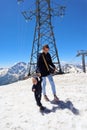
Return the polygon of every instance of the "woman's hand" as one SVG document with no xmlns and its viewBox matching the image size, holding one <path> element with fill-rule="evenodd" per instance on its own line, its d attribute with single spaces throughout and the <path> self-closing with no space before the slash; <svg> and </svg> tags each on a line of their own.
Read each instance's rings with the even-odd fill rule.
<svg viewBox="0 0 87 130">
<path fill-rule="evenodd" d="M 31 90 L 34 92 L 37 90 L 33 89 Z"/>
<path fill-rule="evenodd" d="M 40 77 L 41 77 L 41 73 L 37 73 L 37 76 Z"/>
</svg>

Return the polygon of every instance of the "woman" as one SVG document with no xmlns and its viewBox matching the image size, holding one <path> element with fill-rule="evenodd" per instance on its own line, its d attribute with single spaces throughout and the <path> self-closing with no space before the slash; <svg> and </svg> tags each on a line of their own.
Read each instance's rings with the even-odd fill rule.
<svg viewBox="0 0 87 130">
<path fill-rule="evenodd" d="M 46 79 L 47 77 L 49 81 L 52 89 L 53 97 L 54 95 L 54 100 L 58 101 L 58 97 L 56 95 L 56 90 L 53 78 L 51 74 L 50 70 L 52 67 L 55 72 L 56 68 L 52 61 L 51 56 L 49 53 L 49 46 L 47 44 L 43 46 L 43 52 L 41 53 L 40 54 L 38 58 L 37 65 L 37 70 L 40 74 L 41 72 L 42 82 L 42 90 L 44 97 L 46 101 L 49 101 L 49 99 L 46 94 Z"/>
</svg>

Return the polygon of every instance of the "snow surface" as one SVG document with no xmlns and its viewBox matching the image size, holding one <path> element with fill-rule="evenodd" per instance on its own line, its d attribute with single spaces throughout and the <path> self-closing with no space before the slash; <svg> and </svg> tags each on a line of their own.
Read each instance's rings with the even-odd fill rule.
<svg viewBox="0 0 87 130">
<path fill-rule="evenodd" d="M 23 81 L 0 87 L 0 130 L 87 130 L 87 74 L 80 73 L 82 74 L 70 74 L 54 76 L 54 80 L 56 85 L 57 93 L 58 97 L 60 98 L 60 102 L 57 104 L 53 104 L 49 102 L 45 102 L 43 98 L 42 97 L 42 102 L 44 106 L 45 106 L 52 111 L 49 113 L 44 113 L 44 115 L 43 115 L 39 112 L 39 108 L 37 107 L 35 102 L 33 93 L 31 90 L 32 84 L 30 79 Z M 51 101 L 53 98 L 52 93 L 49 84 L 48 80 L 47 83 L 47 94 Z"/>
</svg>

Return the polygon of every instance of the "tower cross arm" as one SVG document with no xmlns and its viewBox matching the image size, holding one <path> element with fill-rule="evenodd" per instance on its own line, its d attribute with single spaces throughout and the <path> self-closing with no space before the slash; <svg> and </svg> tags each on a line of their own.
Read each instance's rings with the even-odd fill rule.
<svg viewBox="0 0 87 130">
<path fill-rule="evenodd" d="M 59 6 L 58 4 L 58 6 L 52 9 L 51 8 L 51 12 L 52 16 L 64 16 L 65 14 L 65 12 L 66 6 Z"/>
<path fill-rule="evenodd" d="M 76 57 L 80 56 L 80 54 L 77 54 Z"/>
<path fill-rule="evenodd" d="M 80 50 L 79 52 L 78 50 L 76 57 L 77 55 L 77 57 L 82 55 L 87 56 L 87 49 L 86 51 L 82 50 Z"/>
<path fill-rule="evenodd" d="M 34 10 L 30 11 L 22 11 L 22 15 L 24 16 L 25 20 L 32 20 L 33 16 L 36 16 L 36 11 Z"/>
<path fill-rule="evenodd" d="M 24 2 L 24 0 L 17 0 L 17 3 L 20 4 L 22 2 Z"/>
</svg>

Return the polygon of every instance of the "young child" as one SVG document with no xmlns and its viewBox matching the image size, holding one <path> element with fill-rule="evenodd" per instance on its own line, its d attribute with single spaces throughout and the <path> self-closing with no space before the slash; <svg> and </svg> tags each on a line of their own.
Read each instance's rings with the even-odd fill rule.
<svg viewBox="0 0 87 130">
<path fill-rule="evenodd" d="M 41 99 L 41 98 L 42 93 L 41 95 L 42 91 L 41 83 L 42 79 L 37 77 L 33 77 L 32 79 L 33 87 L 32 85 L 32 90 L 34 93 L 35 99 L 37 104 L 40 108 L 40 111 L 44 111 L 45 109 L 46 108 L 42 106 Z"/>
</svg>

